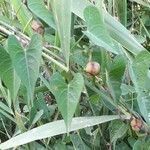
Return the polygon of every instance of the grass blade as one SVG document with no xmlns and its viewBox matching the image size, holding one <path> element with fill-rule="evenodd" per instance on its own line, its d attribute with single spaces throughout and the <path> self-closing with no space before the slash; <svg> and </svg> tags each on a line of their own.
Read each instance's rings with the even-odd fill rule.
<svg viewBox="0 0 150 150">
<path fill-rule="evenodd" d="M 66 127 L 64 121 L 65 120 L 58 120 L 60 121 L 56 121 L 49 123 L 48 123 L 39 127 L 33 129 L 17 136 L 12 138 L 9 140 L 1 144 L 0 145 L 0 149 L 6 149 L 14 147 L 28 143 L 36 140 L 43 139 L 48 137 L 52 137 L 58 135 L 66 133 Z M 81 117 L 73 118 L 71 125 L 71 127 L 69 131 L 73 131 L 88 127 L 103 123 L 113 120 L 118 119 L 121 117 L 118 115 L 114 115 L 110 116 L 106 115 L 106 116 L 87 117 Z M 128 119 L 127 117 L 126 119 Z"/>
<path fill-rule="evenodd" d="M 31 37 L 32 33 L 32 29 L 30 25 L 30 22 L 32 18 L 32 16 L 28 9 L 26 7 L 21 0 L 11 0 L 10 3 L 12 3 L 13 6 L 15 10 L 17 16 L 19 20 L 20 21 L 23 28 L 23 31 L 27 32 Z"/>
<path fill-rule="evenodd" d="M 72 0 L 53 0 L 53 9 L 55 20 L 57 27 L 58 33 L 60 38 L 61 46 L 66 62 L 67 67 L 69 68 L 69 62 L 70 48 L 70 44 L 71 28 L 71 6 Z"/>
</svg>

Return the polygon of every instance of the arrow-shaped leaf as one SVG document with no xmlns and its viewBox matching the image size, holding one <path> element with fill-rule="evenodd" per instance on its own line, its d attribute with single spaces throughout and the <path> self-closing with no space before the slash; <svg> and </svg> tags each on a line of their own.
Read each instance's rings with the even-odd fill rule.
<svg viewBox="0 0 150 150">
<path fill-rule="evenodd" d="M 65 81 L 62 76 L 58 73 L 55 73 L 51 78 L 49 84 L 47 81 L 43 80 L 45 84 L 54 95 L 56 99 L 58 106 L 59 109 L 63 117 L 66 124 L 67 128 L 69 128 L 71 121 L 75 111 L 84 85 L 84 81 L 82 75 L 78 73 L 76 74 L 75 75 L 73 80 L 68 84 Z"/>
<path fill-rule="evenodd" d="M 10 54 L 14 67 L 23 84 L 24 84 L 27 90 L 28 94 L 29 101 L 30 99 L 31 101 L 31 105 L 32 103 L 33 96 L 35 84 L 38 77 L 39 69 L 41 58 L 41 54 L 42 46 L 40 37 L 38 35 L 34 35 L 32 38 L 30 43 L 27 49 L 23 49 L 20 44 L 18 40 L 17 40 L 15 36 L 11 35 L 8 39 L 8 50 Z"/>
</svg>

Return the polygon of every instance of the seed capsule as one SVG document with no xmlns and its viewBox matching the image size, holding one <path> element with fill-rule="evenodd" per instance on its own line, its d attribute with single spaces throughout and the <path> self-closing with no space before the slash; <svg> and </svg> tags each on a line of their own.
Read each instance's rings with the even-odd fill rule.
<svg viewBox="0 0 150 150">
<path fill-rule="evenodd" d="M 42 23 L 39 22 L 35 20 L 33 20 L 31 26 L 34 31 L 42 35 L 44 34 L 44 28 L 42 24 Z"/>
<path fill-rule="evenodd" d="M 85 69 L 86 72 L 94 76 L 98 75 L 100 71 L 100 64 L 96 62 L 92 61 L 94 62 L 90 61 L 92 62 L 88 62 Z"/>
<path fill-rule="evenodd" d="M 141 120 L 136 118 L 133 118 L 130 123 L 132 130 L 137 131 L 135 132 L 139 132 L 141 129 L 143 125 Z"/>
</svg>

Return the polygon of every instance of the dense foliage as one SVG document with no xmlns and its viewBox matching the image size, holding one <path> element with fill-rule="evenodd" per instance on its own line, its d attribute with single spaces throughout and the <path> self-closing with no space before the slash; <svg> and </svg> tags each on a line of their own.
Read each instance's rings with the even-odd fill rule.
<svg viewBox="0 0 150 150">
<path fill-rule="evenodd" d="M 49 0 L 0 0 L 0 141 L 1 139 L 0 149 L 35 149 L 74 150 L 106 149 L 123 150 L 146 150 L 150 149 L 150 4 L 149 0 Z"/>
</svg>

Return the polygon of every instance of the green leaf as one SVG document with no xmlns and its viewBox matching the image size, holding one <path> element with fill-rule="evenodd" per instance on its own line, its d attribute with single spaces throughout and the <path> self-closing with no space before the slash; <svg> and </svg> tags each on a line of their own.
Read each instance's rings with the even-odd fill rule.
<svg viewBox="0 0 150 150">
<path fill-rule="evenodd" d="M 107 27 L 107 28 L 109 31 L 111 37 L 118 42 L 129 51 L 133 54 L 136 55 L 140 52 L 144 50 L 146 49 L 135 39 L 135 38 L 122 24 L 117 21 L 110 15 L 106 12 L 105 11 L 105 16 L 104 16 Z"/>
<path fill-rule="evenodd" d="M 75 150 L 90 150 L 90 148 L 85 144 L 80 136 L 81 135 L 75 134 L 71 134 L 70 137 L 73 144 Z"/>
<path fill-rule="evenodd" d="M 66 133 L 66 127 L 64 121 L 65 120 L 58 120 L 60 121 L 56 121 L 49 123 L 48 123 L 39 127 L 33 129 L 17 136 L 12 138 L 9 140 L 1 144 L 0 145 L 0 149 L 6 149 L 14 147 L 28 143 L 33 141 L 42 139 L 55 136 L 58 135 Z M 73 118 L 72 121 L 69 132 L 74 131 L 84 128 L 92 126 L 103 123 L 113 120 L 118 119 L 121 117 L 117 115 L 114 115 L 110 116 L 106 115 L 106 116 L 87 117 L 81 117 Z"/>
<path fill-rule="evenodd" d="M 108 72 L 106 72 L 106 80 L 108 81 L 106 81 L 110 92 L 112 96 L 116 103 L 117 102 L 118 102 L 120 98 L 121 92 L 121 86 L 122 80 L 124 73 L 126 65 L 125 62 L 124 58 L 122 58 L 122 57 L 118 55 L 118 56 L 115 57 L 111 66 L 111 70 Z"/>
<path fill-rule="evenodd" d="M 30 25 L 30 22 L 32 18 L 32 16 L 28 9 L 26 7 L 21 0 L 12 0 L 9 2 L 13 5 L 13 9 L 14 8 L 19 21 L 20 21 L 21 24 L 23 28 L 23 31 L 26 31 L 31 37 L 32 33 L 32 29 Z"/>
<path fill-rule="evenodd" d="M 133 86 L 125 84 L 121 84 L 122 95 L 126 95 L 131 93 L 135 93 L 135 88 Z"/>
<path fill-rule="evenodd" d="M 8 89 L 9 89 L 11 96 L 11 97 L 14 101 L 16 97 L 20 86 L 20 80 L 16 73 L 12 64 L 12 62 L 10 56 L 2 46 L 0 46 L 0 77 Z"/>
<path fill-rule="evenodd" d="M 27 0 L 29 9 L 38 17 L 41 19 L 51 27 L 54 29 L 56 29 L 56 27 L 52 13 L 45 8 L 45 4 L 44 4 L 43 0 Z"/>
<path fill-rule="evenodd" d="M 110 138 L 112 143 L 115 142 L 120 138 L 126 133 L 128 129 L 128 125 L 119 120 L 115 120 L 117 121 L 112 121 L 109 127 L 110 131 Z"/>
<path fill-rule="evenodd" d="M 8 113 L 12 114 L 13 116 L 13 112 L 11 108 L 10 108 L 2 102 L 0 102 L 0 108 L 4 110 Z"/>
<path fill-rule="evenodd" d="M 145 49 L 141 46 L 141 44 L 136 41 L 136 40 L 124 26 L 113 18 L 113 17 L 106 12 L 104 12 L 104 20 L 106 24 L 106 27 L 109 32 L 109 33 L 113 39 L 120 43 L 123 47 L 127 48 L 130 52 L 136 55 L 141 51 Z M 85 0 L 73 0 L 72 3 L 72 12 L 81 18 L 84 19 L 83 12 L 86 7 L 92 4 Z"/>
<path fill-rule="evenodd" d="M 60 37 L 61 47 L 63 51 L 64 56 L 66 61 L 67 66 L 69 69 L 69 63 L 70 47 L 70 41 L 71 37 L 70 39 L 71 33 L 71 6 L 72 0 L 54 0 L 53 3 L 53 9 L 55 20 L 56 23 L 59 36 Z"/>
<path fill-rule="evenodd" d="M 115 150 L 131 150 L 131 149 L 127 143 L 123 141 L 120 141 L 116 146 Z"/>
<path fill-rule="evenodd" d="M 8 113 L 3 110 L 0 109 L 0 114 L 1 114 L 6 118 L 7 118 L 15 123 L 16 123 L 16 120 Z"/>
<path fill-rule="evenodd" d="M 42 116 L 44 111 L 42 110 L 38 111 L 35 115 L 33 121 L 32 119 L 32 124 L 30 125 L 34 125 L 37 121 L 39 121 Z"/>
<path fill-rule="evenodd" d="M 101 90 L 100 90 L 94 86 L 92 86 L 94 85 L 86 80 L 85 81 L 86 86 L 96 93 L 100 96 L 105 106 L 109 109 L 113 111 L 116 110 L 117 106 L 116 102 L 115 104 L 113 100 L 108 93 L 109 92 L 105 92 Z"/>
<path fill-rule="evenodd" d="M 15 36 L 11 35 L 8 39 L 8 50 L 10 54 L 14 67 L 23 84 L 24 84 L 27 90 L 28 94 L 29 101 L 32 102 L 28 104 L 32 105 L 33 96 L 34 92 L 35 84 L 38 77 L 39 69 L 41 58 L 41 52 L 42 48 L 41 39 L 38 35 L 34 34 L 32 38 L 30 43 L 27 49 L 23 49 L 18 41 Z"/>
<path fill-rule="evenodd" d="M 22 27 L 19 21 L 17 20 L 12 20 L 12 18 L 8 18 L 8 17 L 1 14 L 0 15 L 0 19 L 1 17 L 0 22 L 1 24 L 1 22 L 6 24 L 10 25 L 14 24 L 12 25 L 14 26 L 18 29 L 22 29 Z"/>
<path fill-rule="evenodd" d="M 49 83 L 44 80 L 43 81 L 44 83 L 51 92 L 52 92 L 56 99 L 58 106 L 59 109 L 63 117 L 67 127 L 67 129 L 69 128 L 71 121 L 76 109 L 77 105 L 79 101 L 80 96 L 83 89 L 84 84 L 84 80 L 81 74 L 77 73 L 78 74 L 75 74 L 74 78 L 68 85 L 65 81 L 62 76 L 58 73 L 55 73 L 51 78 Z"/>
<path fill-rule="evenodd" d="M 118 53 L 114 44 L 112 40 L 107 31 L 104 21 L 103 15 L 103 11 L 101 9 L 101 11 L 96 8 L 97 7 L 91 6 L 89 6 L 85 8 L 84 12 L 84 16 L 87 26 L 87 30 L 88 31 L 84 32 L 93 43 L 99 46 L 104 48 L 109 51 L 114 52 L 112 53 L 118 54 Z"/>
<path fill-rule="evenodd" d="M 127 25 L 127 0 L 121 0 L 121 1 L 119 0 L 115 0 L 116 7 L 118 16 L 121 23 L 126 27 Z"/>
<path fill-rule="evenodd" d="M 133 62 L 129 67 L 130 67 L 130 74 L 134 84 L 136 92 L 137 92 L 138 96 L 137 98 L 139 107 L 142 114 L 146 121 L 150 124 L 150 92 L 150 80 L 148 76 L 149 69 L 150 65 L 150 53 L 148 51 L 144 51 L 137 55 L 137 56 Z"/>
<path fill-rule="evenodd" d="M 36 109 L 37 110 L 43 110 L 43 116 L 41 117 L 48 118 L 46 119 L 50 120 L 50 116 L 54 113 L 52 112 L 56 109 L 53 110 L 48 107 L 46 101 L 44 99 L 43 93 L 38 93 L 37 95 L 37 99 L 38 100 L 34 101 L 34 106 Z M 50 106 L 53 107 L 55 106 Z"/>
<path fill-rule="evenodd" d="M 133 150 L 150 150 L 150 140 L 148 139 L 149 140 L 140 139 L 140 138 L 134 143 L 133 148 Z"/>
<path fill-rule="evenodd" d="M 60 150 L 61 149 L 61 150 L 68 150 L 67 148 L 67 144 L 62 141 L 58 141 L 58 142 L 56 142 L 56 144 L 54 145 L 54 150 Z M 69 150 L 70 150 L 70 149 Z"/>
</svg>

